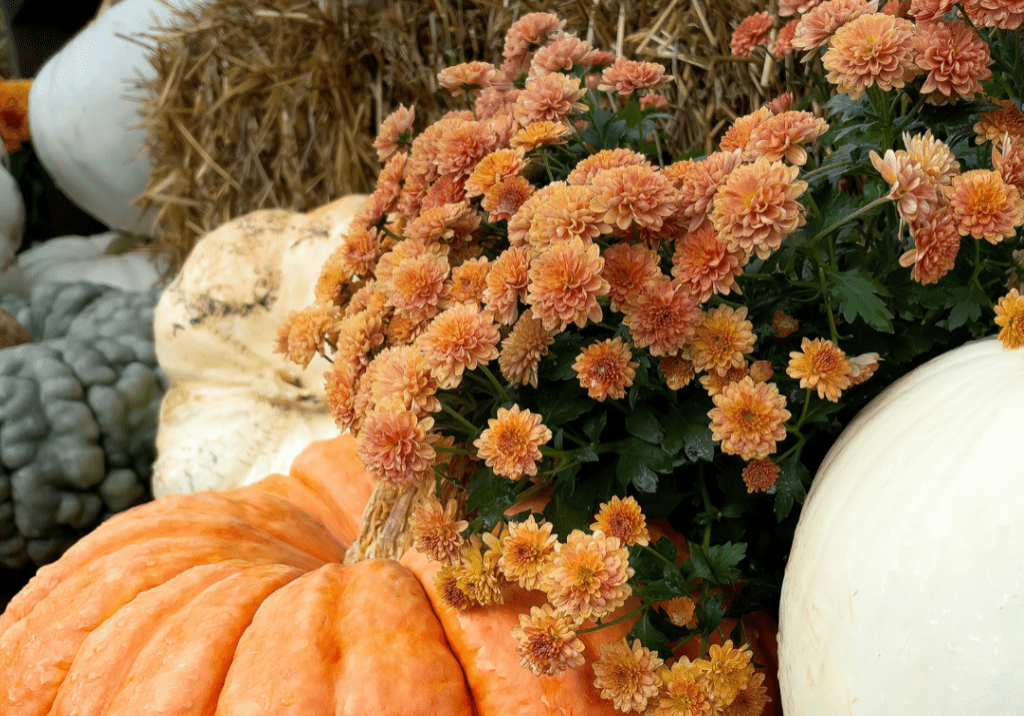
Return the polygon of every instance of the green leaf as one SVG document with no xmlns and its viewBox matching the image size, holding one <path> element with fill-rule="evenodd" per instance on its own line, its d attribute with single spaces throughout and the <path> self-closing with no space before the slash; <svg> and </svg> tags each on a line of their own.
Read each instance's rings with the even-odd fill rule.
<svg viewBox="0 0 1024 716">
<path fill-rule="evenodd" d="M 585 446 L 578 449 L 573 452 L 575 459 L 581 462 L 586 463 L 598 462 L 600 459 L 596 450 L 590 446 Z"/>
<path fill-rule="evenodd" d="M 810 474 L 797 454 L 783 462 L 780 466 L 780 472 L 778 477 L 767 493 L 775 496 L 775 509 L 777 520 L 780 522 L 787 517 L 792 509 L 794 502 L 802 504 L 806 495 L 805 483 L 810 483 Z"/>
<path fill-rule="evenodd" d="M 746 554 L 746 544 L 727 542 L 722 545 L 713 545 L 705 552 L 699 544 L 692 543 L 690 560 L 696 576 L 701 578 L 710 580 L 720 585 L 729 584 L 739 579 L 741 574 L 737 566 L 744 558 Z"/>
<path fill-rule="evenodd" d="M 515 503 L 516 499 L 513 480 L 494 474 L 490 468 L 484 467 L 477 471 L 471 480 L 469 488 L 469 497 L 466 504 L 467 510 L 477 510 L 480 518 L 486 523 L 488 528 L 492 528 L 503 515 L 505 511 Z"/>
<path fill-rule="evenodd" d="M 603 411 L 586 419 L 583 423 L 581 429 L 585 436 L 590 439 L 593 443 L 598 443 L 601 435 L 607 423 L 608 417 L 608 413 Z"/>
<path fill-rule="evenodd" d="M 677 436 L 682 440 L 684 452 L 687 459 L 693 462 L 702 461 L 711 461 L 714 457 L 714 445 L 709 421 L 705 407 L 695 400 L 680 407 L 678 412 L 671 414 L 667 420 L 668 434 Z"/>
<path fill-rule="evenodd" d="M 641 407 L 630 413 L 625 421 L 626 430 L 632 435 L 651 443 L 660 443 L 665 436 L 664 430 L 657 417 L 647 408 Z"/>
<path fill-rule="evenodd" d="M 620 443 L 618 462 L 616 466 L 616 475 L 622 487 L 632 484 L 640 491 L 650 493 L 656 491 L 659 479 L 657 473 L 669 474 L 675 466 L 672 456 L 666 453 L 658 446 L 654 446 L 636 437 L 631 437 Z"/>
<path fill-rule="evenodd" d="M 698 601 L 695 608 L 695 613 L 701 633 L 708 637 L 718 628 L 727 611 L 724 605 L 725 592 L 719 592 L 711 595 L 706 601 Z"/>
<path fill-rule="evenodd" d="M 586 395 L 577 382 L 568 381 L 557 385 L 552 389 L 537 392 L 537 406 L 545 424 L 550 428 L 563 425 L 574 420 L 598 404 Z"/>
<path fill-rule="evenodd" d="M 552 381 L 570 381 L 575 379 L 578 385 L 577 373 L 572 367 L 580 353 L 584 338 L 577 333 L 569 332 L 564 332 L 556 336 L 554 343 L 550 346 L 548 356 L 541 364 L 541 371 Z"/>
<path fill-rule="evenodd" d="M 839 273 L 828 269 L 825 274 L 826 289 L 831 299 L 838 303 L 844 318 L 850 324 L 859 316 L 874 329 L 888 333 L 894 332 L 890 320 L 893 316 L 879 295 L 885 290 L 881 286 L 860 274 L 855 270 Z"/>
<path fill-rule="evenodd" d="M 631 644 L 635 639 L 639 639 L 642 646 L 652 651 L 656 651 L 662 654 L 669 654 L 668 643 L 668 638 L 652 624 L 649 611 L 645 611 L 641 617 L 634 625 L 626 637 L 627 643 Z"/>
</svg>

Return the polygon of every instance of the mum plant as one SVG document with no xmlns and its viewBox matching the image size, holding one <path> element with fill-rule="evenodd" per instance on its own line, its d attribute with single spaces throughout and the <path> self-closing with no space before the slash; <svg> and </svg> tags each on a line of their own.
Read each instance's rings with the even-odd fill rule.
<svg viewBox="0 0 1024 716">
<path fill-rule="evenodd" d="M 503 600 L 510 590 L 535 590 L 538 600 L 507 643 L 536 675 L 591 667 L 596 688 L 621 711 L 657 714 L 761 714 L 775 680 L 767 657 L 750 649 L 757 637 L 746 614 L 776 609 L 783 568 L 806 485 L 843 425 L 887 383 L 943 349 L 992 331 L 993 317 L 1008 348 L 1024 341 L 1024 303 L 1015 287 L 994 306 L 988 298 L 1021 281 L 1022 263 L 1013 241 L 1024 218 L 1024 116 L 1019 112 L 1021 39 L 1010 28 L 974 28 L 1002 12 L 950 6 L 915 21 L 859 0 L 807 1 L 790 43 L 808 52 L 803 107 L 786 94 L 734 123 L 712 155 L 671 159 L 661 148 L 663 66 L 611 56 L 567 32 L 556 16 L 536 12 L 519 19 L 507 34 L 502 67 L 471 61 L 442 71 L 439 82 L 468 104 L 413 136 L 414 110 L 401 107 L 384 122 L 375 146 L 384 165 L 376 188 L 321 271 L 314 304 L 293 314 L 278 328 L 278 349 L 303 366 L 318 352 L 334 361 L 324 380 L 337 425 L 356 434 L 364 466 L 393 494 L 423 494 L 408 523 L 408 541 L 443 565 L 436 581 L 451 609 L 478 609 Z M 627 637 L 586 655 L 578 634 L 627 620 L 632 626 Z M 768 41 L 772 18 L 742 23 L 732 46 L 740 54 Z M 784 53 L 783 32 L 772 49 Z"/>
</svg>

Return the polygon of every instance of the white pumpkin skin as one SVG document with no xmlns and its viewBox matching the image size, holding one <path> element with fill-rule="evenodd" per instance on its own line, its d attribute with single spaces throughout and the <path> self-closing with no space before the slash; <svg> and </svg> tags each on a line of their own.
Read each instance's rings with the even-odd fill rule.
<svg viewBox="0 0 1024 716">
<path fill-rule="evenodd" d="M 1024 462 L 1020 459 L 1024 428 L 1024 351 L 1007 351 L 993 338 L 951 350 L 898 381 L 863 410 L 841 436 L 818 471 L 801 515 L 782 589 L 779 642 L 780 682 L 785 716 L 877 715 L 894 714 L 1017 716 L 1024 712 Z"/>
<path fill-rule="evenodd" d="M 306 214 L 275 210 L 257 211 L 227 223 L 199 240 L 177 277 L 164 292 L 154 314 L 154 339 L 158 362 L 168 378 L 169 389 L 162 403 L 153 481 L 154 496 L 205 490 L 224 490 L 252 483 L 272 472 L 287 472 L 293 460 L 310 442 L 335 437 L 339 431 L 326 406 L 323 379 L 329 363 L 317 355 L 304 371 L 274 350 L 277 325 L 293 310 L 299 310 L 314 302 L 314 288 L 324 261 L 343 241 L 348 225 L 366 197 L 351 195 Z"/>
</svg>

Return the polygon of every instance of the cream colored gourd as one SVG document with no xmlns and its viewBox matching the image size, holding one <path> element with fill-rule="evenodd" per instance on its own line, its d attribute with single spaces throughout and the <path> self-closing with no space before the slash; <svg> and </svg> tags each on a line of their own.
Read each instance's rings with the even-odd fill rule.
<svg viewBox="0 0 1024 716">
<path fill-rule="evenodd" d="M 84 281 L 113 286 L 125 290 L 146 290 L 160 286 L 161 271 L 167 267 L 167 256 L 155 257 L 148 252 L 131 250 L 138 242 L 137 237 L 112 231 L 87 237 L 69 236 L 52 239 L 34 246 L 18 255 L 17 260 L 29 289 L 39 283 L 48 282 L 70 283 Z"/>
<path fill-rule="evenodd" d="M 154 315 L 154 338 L 158 361 L 168 378 L 169 388 L 161 408 L 153 486 L 155 496 L 203 490 L 223 490 L 253 483 L 271 472 L 286 472 L 293 459 L 311 442 L 337 436 L 338 430 L 326 407 L 322 376 L 329 364 L 318 355 L 305 371 L 273 351 L 277 325 L 292 311 L 310 305 L 320 269 L 331 252 L 340 245 L 348 225 L 364 198 L 355 196 L 341 199 L 307 214 L 276 210 L 257 211 L 227 223 L 201 239 L 190 254 L 181 271 L 162 296 Z"/>
<path fill-rule="evenodd" d="M 962 346 L 937 358 L 898 381 L 862 411 L 837 441 L 817 474 L 801 516 L 783 584 L 779 641 L 780 682 L 785 716 L 908 714 L 1014 716 L 1024 713 L 1024 477 L 1021 444 L 1024 439 L 1024 351 L 1007 351 L 993 338 Z"/>
</svg>

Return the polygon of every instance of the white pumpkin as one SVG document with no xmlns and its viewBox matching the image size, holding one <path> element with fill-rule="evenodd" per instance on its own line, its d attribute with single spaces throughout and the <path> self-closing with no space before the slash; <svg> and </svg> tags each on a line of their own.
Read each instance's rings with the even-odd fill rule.
<svg viewBox="0 0 1024 716">
<path fill-rule="evenodd" d="M 34 246 L 18 255 L 17 260 L 26 281 L 30 287 L 42 282 L 57 282 L 64 283 L 87 281 L 108 285 L 127 290 L 147 290 L 159 286 L 162 269 L 167 268 L 168 257 L 155 257 L 144 251 L 130 251 L 132 239 L 117 231 L 112 231 L 89 237 L 71 236 L 52 239 Z"/>
<path fill-rule="evenodd" d="M 151 31 L 157 22 L 166 23 L 172 16 L 172 7 L 163 0 L 124 0 L 101 13 L 40 68 L 32 84 L 29 99 L 29 125 L 35 152 L 56 185 L 79 207 L 113 229 L 143 233 L 150 231 L 152 212 L 143 217 L 131 201 L 143 193 L 149 177 L 148 154 L 142 150 L 147 131 L 138 127 L 141 94 L 131 88 L 135 80 L 154 76 L 142 34 Z M 179 7 L 194 5 L 196 0 L 170 0 Z"/>
<path fill-rule="evenodd" d="M 157 359 L 170 384 L 162 405 L 157 438 L 158 457 L 154 466 L 153 488 L 155 496 L 204 490 L 223 490 L 253 483 L 271 472 L 287 472 L 294 459 L 310 442 L 335 437 L 339 431 L 325 404 L 323 374 L 330 365 L 318 355 L 304 371 L 274 350 L 277 325 L 291 312 L 313 303 L 316 280 L 327 257 L 343 242 L 346 229 L 365 197 L 345 197 L 307 214 L 275 210 L 257 211 L 227 223 L 199 240 L 177 277 L 164 292 L 154 314 L 154 337 Z"/>
<path fill-rule="evenodd" d="M 842 434 L 818 471 L 801 516 L 783 583 L 779 640 L 780 683 L 785 716 L 808 716 L 900 714 L 1018 716 L 1024 712 L 1024 464 L 1020 447 L 1024 437 L 1024 351 L 1006 351 L 996 339 L 988 339 L 960 347 L 922 366 L 894 384 L 861 412 Z"/>
</svg>

